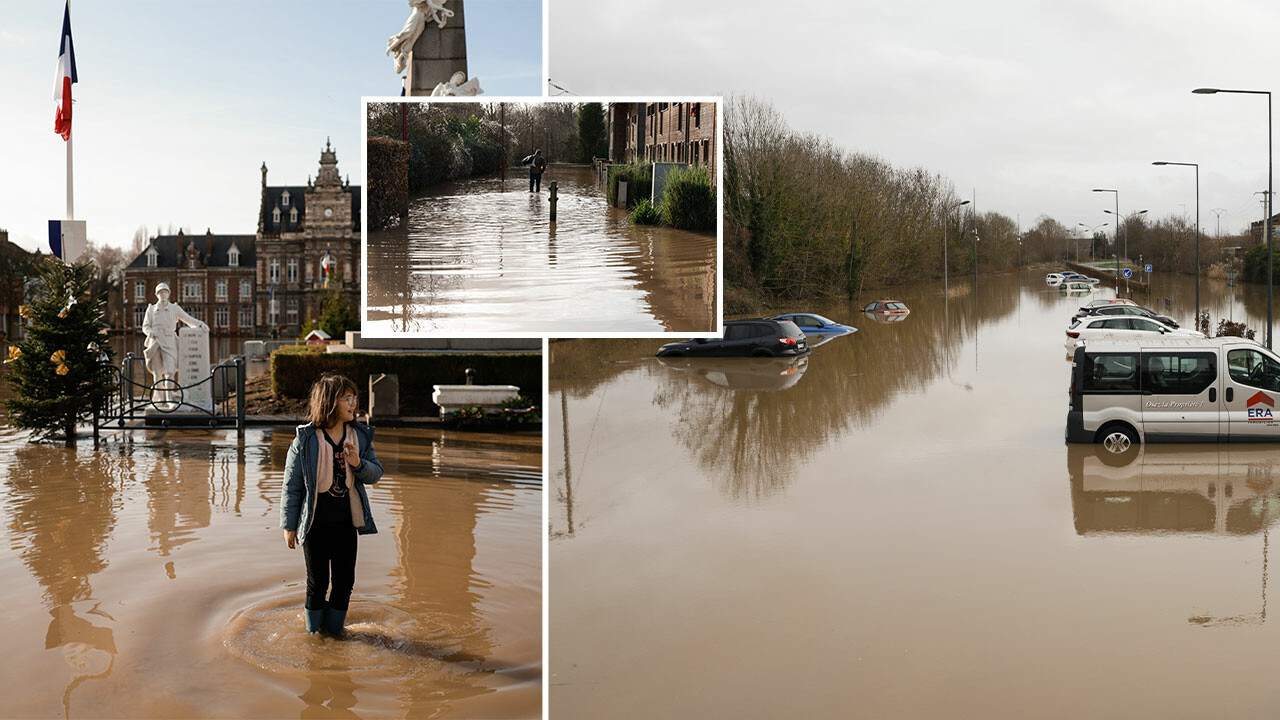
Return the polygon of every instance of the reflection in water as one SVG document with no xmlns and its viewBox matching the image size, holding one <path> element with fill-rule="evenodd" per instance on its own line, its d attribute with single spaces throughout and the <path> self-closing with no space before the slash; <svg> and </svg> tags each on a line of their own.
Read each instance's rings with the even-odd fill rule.
<svg viewBox="0 0 1280 720">
<path fill-rule="evenodd" d="M 367 331 L 418 332 L 479 331 L 709 331 L 715 326 L 716 236 L 629 224 L 623 211 L 608 207 L 589 167 L 555 167 L 552 174 L 559 185 L 556 225 L 549 223 L 545 195 L 527 193 L 515 182 L 502 191 L 497 176 L 442 184 L 411 201 L 409 222 L 389 230 L 370 233 Z"/>
<path fill-rule="evenodd" d="M 369 492 L 381 532 L 361 539 L 357 584 L 344 640 L 311 636 L 302 630 L 303 565 L 299 552 L 284 549 L 277 524 L 281 474 L 293 430 L 250 430 L 242 442 L 230 431 L 141 431 L 109 434 L 96 448 L 88 439 L 74 446 L 30 445 L 24 434 L 0 431 L 0 478 L 10 501 L 0 506 L 7 538 L 0 555 L 6 581 L 0 592 L 8 623 L 3 671 L 23 691 L 0 700 L 0 717 L 47 716 L 61 699 L 63 716 L 187 717 L 197 715 L 339 717 L 372 716 L 438 717 L 447 714 L 514 717 L 536 713 L 541 697 L 540 438 L 401 429 L 380 429 L 377 448 L 387 473 Z"/>
</svg>

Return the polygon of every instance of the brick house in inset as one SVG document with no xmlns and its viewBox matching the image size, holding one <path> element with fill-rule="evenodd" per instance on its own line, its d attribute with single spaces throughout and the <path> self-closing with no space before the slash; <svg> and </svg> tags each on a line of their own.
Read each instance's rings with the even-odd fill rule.
<svg viewBox="0 0 1280 720">
<path fill-rule="evenodd" d="M 706 167 L 714 184 L 718 172 L 717 155 L 716 118 L 717 107 L 715 103 L 699 102 L 677 102 L 673 103 L 610 103 L 608 110 L 609 157 L 612 162 L 625 163 L 639 159 L 651 162 L 680 162 Z"/>
</svg>

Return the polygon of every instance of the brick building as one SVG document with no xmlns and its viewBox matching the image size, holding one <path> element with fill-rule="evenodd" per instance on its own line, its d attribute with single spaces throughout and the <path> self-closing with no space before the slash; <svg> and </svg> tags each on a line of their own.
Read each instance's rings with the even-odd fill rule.
<svg viewBox="0 0 1280 720">
<path fill-rule="evenodd" d="M 147 306 L 155 300 L 154 288 L 161 282 L 167 283 L 171 290 L 170 299 L 194 317 L 210 325 L 211 335 L 252 336 L 260 334 L 254 310 L 256 293 L 255 272 L 255 237 L 251 235 L 215 235 L 208 231 L 202 236 L 187 236 L 181 231 L 176 235 L 157 236 L 122 272 L 125 330 L 140 333 Z"/>
<path fill-rule="evenodd" d="M 271 186 L 267 184 L 267 166 L 263 164 L 260 208 L 257 237 L 257 310 L 260 323 L 266 332 L 278 331 L 282 337 L 298 337 L 304 323 L 319 316 L 321 302 L 328 290 L 340 290 L 358 315 L 360 304 L 360 188 L 343 181 L 338 174 L 336 154 L 326 141 L 316 179 L 299 186 Z M 330 259 L 329 287 L 325 289 L 322 262 L 327 255 Z"/>
<path fill-rule="evenodd" d="M 35 266 L 41 258 L 41 253 L 30 253 L 8 240 L 8 230 L 0 230 L 0 337 L 18 339 L 22 337 L 23 320 L 18 314 L 18 307 L 23 304 L 27 284 L 35 275 Z"/>
<path fill-rule="evenodd" d="M 681 162 L 707 167 L 714 184 L 718 172 L 717 157 L 716 116 L 717 108 L 716 103 L 696 102 L 672 103 L 610 103 L 608 111 L 609 157 L 612 162 L 629 162 L 640 159 L 650 162 Z"/>
</svg>

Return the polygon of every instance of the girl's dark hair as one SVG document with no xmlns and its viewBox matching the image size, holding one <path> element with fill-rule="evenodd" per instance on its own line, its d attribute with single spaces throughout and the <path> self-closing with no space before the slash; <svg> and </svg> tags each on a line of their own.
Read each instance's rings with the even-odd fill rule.
<svg viewBox="0 0 1280 720">
<path fill-rule="evenodd" d="M 357 387 L 353 381 L 344 376 L 332 373 L 325 373 L 311 386 L 308 413 L 308 420 L 318 428 L 327 428 L 332 424 L 337 414 L 337 403 L 349 392 L 359 397 L 359 393 Z"/>
</svg>

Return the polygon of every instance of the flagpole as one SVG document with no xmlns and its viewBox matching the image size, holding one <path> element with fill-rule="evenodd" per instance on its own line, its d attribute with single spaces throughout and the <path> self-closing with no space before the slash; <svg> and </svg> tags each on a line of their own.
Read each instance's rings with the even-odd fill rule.
<svg viewBox="0 0 1280 720">
<path fill-rule="evenodd" d="M 67 161 L 67 191 L 66 212 L 68 221 L 74 219 L 73 167 L 73 159 L 72 138 L 70 132 L 66 141 Z"/>
</svg>

